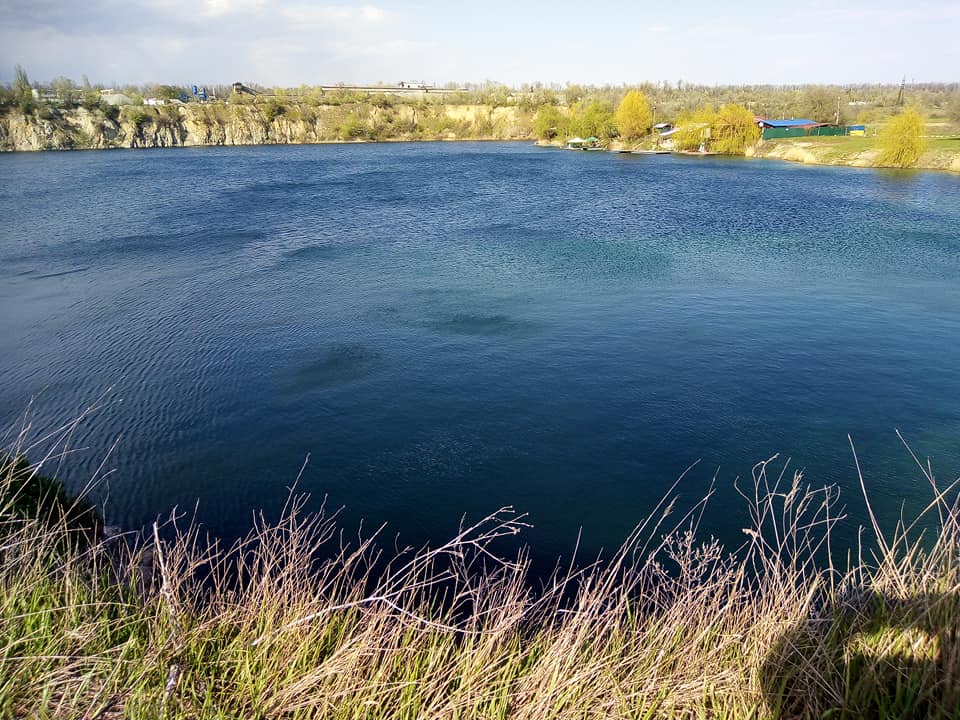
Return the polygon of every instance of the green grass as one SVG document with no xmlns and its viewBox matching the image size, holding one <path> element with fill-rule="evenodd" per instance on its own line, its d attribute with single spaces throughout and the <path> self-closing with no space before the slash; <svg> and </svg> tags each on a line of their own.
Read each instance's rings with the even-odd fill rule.
<svg viewBox="0 0 960 720">
<path fill-rule="evenodd" d="M 960 153 L 960 137 L 935 137 L 931 138 L 928 138 L 928 150 L 946 151 Z"/>
<path fill-rule="evenodd" d="M 834 164 L 838 165 L 859 164 L 873 165 L 879 162 L 878 156 L 880 148 L 877 137 L 814 137 L 778 139 L 767 141 L 761 154 L 765 156 L 775 153 L 779 149 L 787 149 L 793 147 L 802 152 L 807 153 L 820 164 Z M 925 150 L 921 156 L 916 167 L 931 169 L 947 169 L 956 164 L 960 155 L 960 137 L 928 137 Z"/>
<path fill-rule="evenodd" d="M 0 474 L 0 716 L 38 718 L 328 718 L 340 720 L 510 718 L 649 718 L 956 717 L 960 701 L 960 511 L 929 475 L 938 534 L 921 542 L 905 524 L 886 537 L 876 527 L 877 551 L 848 566 L 821 561 L 831 531 L 841 519 L 834 489 L 813 490 L 772 462 L 760 463 L 742 493 L 754 521 L 735 553 L 697 536 L 696 521 L 708 499 L 684 512 L 662 501 L 609 561 L 560 572 L 543 585 L 530 579 L 527 556 L 497 557 L 492 548 L 525 529 L 523 518 L 506 507 L 470 527 L 462 527 L 440 547 L 387 552 L 373 538 L 341 533 L 331 518 L 304 513 L 304 499 L 293 495 L 278 523 L 258 522 L 238 545 L 224 549 L 193 527 L 154 527 L 147 538 L 95 539 L 88 547 L 62 541 L 70 526 L 62 513 L 55 522 L 13 510 L 12 481 L 23 468 L 6 460 Z"/>
</svg>

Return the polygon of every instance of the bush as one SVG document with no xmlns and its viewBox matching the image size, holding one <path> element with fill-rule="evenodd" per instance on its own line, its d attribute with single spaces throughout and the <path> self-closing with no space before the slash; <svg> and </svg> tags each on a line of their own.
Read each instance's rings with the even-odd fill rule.
<svg viewBox="0 0 960 720">
<path fill-rule="evenodd" d="M 356 113 L 350 112 L 337 129 L 337 137 L 342 140 L 355 140 L 367 137 L 371 134 L 371 129 L 366 122 L 359 117 Z"/>
<path fill-rule="evenodd" d="M 131 124 L 138 129 L 153 121 L 153 115 L 149 110 L 142 106 L 136 105 L 130 105 L 124 107 L 120 114 L 123 119 Z"/>
<path fill-rule="evenodd" d="M 269 101 L 260 106 L 260 108 L 262 113 L 267 122 L 273 122 L 274 119 L 281 115 L 285 114 L 287 108 L 285 105 L 275 101 Z"/>
</svg>

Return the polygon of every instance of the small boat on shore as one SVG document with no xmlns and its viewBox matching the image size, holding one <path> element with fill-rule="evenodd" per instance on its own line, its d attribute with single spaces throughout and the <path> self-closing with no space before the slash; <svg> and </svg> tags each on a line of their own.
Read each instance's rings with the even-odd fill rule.
<svg viewBox="0 0 960 720">
<path fill-rule="evenodd" d="M 594 151 L 605 151 L 606 149 L 599 139 L 596 137 L 592 136 L 585 139 L 578 137 L 572 138 L 567 141 L 566 148 L 571 150 Z"/>
</svg>

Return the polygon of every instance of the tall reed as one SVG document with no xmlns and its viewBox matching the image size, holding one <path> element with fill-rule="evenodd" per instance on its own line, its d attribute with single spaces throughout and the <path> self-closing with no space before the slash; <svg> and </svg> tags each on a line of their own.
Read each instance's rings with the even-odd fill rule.
<svg viewBox="0 0 960 720">
<path fill-rule="evenodd" d="M 74 533 L 67 516 L 25 515 L 15 503 L 17 464 L 8 458 L 0 470 L 0 716 L 37 718 L 517 718 L 653 718 L 960 717 L 960 512 L 952 495 L 921 465 L 933 493 L 923 519 L 935 519 L 936 537 L 923 537 L 916 524 L 900 523 L 888 537 L 875 522 L 873 550 L 840 566 L 831 558 L 830 533 L 843 518 L 834 488 L 813 489 L 775 460 L 759 463 L 741 491 L 752 521 L 738 549 L 697 537 L 699 518 L 709 511 L 709 497 L 683 513 L 665 498 L 609 560 L 559 568 L 546 582 L 534 578 L 519 538 L 512 558 L 493 551 L 525 528 L 524 517 L 504 507 L 475 524 L 464 525 L 443 545 L 386 552 L 376 537 L 347 535 L 327 513 L 305 513 L 305 496 L 293 494 L 276 524 L 259 519 L 245 538 L 227 548 L 176 516 L 142 534 L 106 538 L 96 528 L 85 543 L 64 541 Z M 57 435 L 51 453 L 29 472 L 39 474 L 55 464 L 63 448 Z"/>
</svg>

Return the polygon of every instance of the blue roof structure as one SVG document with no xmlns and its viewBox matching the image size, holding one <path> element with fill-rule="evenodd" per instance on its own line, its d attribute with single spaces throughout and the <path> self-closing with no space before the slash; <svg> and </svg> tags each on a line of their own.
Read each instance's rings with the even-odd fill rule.
<svg viewBox="0 0 960 720">
<path fill-rule="evenodd" d="M 811 126 L 820 124 L 808 119 L 787 119 L 781 120 L 763 119 L 758 122 L 760 122 L 767 127 L 786 128 Z"/>
</svg>

